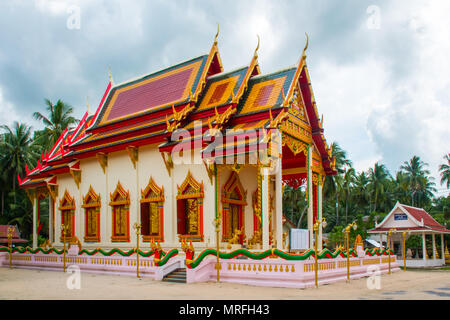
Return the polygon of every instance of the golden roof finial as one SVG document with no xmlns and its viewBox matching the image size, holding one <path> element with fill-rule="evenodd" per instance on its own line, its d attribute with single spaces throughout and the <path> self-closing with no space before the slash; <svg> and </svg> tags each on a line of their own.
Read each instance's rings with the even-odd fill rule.
<svg viewBox="0 0 450 320">
<path fill-rule="evenodd" d="M 254 57 L 256 58 L 258 57 L 257 52 L 260 46 L 260 38 L 258 34 L 257 36 L 258 40 L 256 49 L 255 49 L 254 53 Z"/>
<path fill-rule="evenodd" d="M 305 31 L 306 39 L 306 43 L 302 53 L 302 59 L 303 57 L 306 58 L 306 51 L 308 47 L 309 41 L 309 37 L 307 33 Z"/>
<path fill-rule="evenodd" d="M 111 71 L 111 69 L 109 66 L 108 69 L 109 80 L 111 83 L 112 85 L 114 83 Z"/>
<path fill-rule="evenodd" d="M 88 99 L 88 95 L 86 101 L 87 108 L 87 112 L 89 116 L 90 113 L 90 108 Z"/>
<path fill-rule="evenodd" d="M 219 22 L 217 25 L 217 32 L 214 38 L 214 45 L 217 45 L 217 40 L 219 33 Z"/>
</svg>

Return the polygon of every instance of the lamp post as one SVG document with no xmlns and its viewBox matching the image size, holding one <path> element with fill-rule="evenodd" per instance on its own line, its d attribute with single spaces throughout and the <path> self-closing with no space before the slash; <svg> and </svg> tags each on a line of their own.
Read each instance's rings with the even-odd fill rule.
<svg viewBox="0 0 450 320">
<path fill-rule="evenodd" d="M 7 230 L 8 240 L 8 244 L 10 255 L 10 270 L 12 267 L 12 241 L 13 233 L 15 229 L 16 228 L 12 226 L 8 226 Z"/>
<path fill-rule="evenodd" d="M 318 257 L 317 248 L 318 236 L 318 232 L 320 224 L 322 224 L 325 228 L 326 226 L 326 219 L 324 218 L 321 219 L 323 220 L 317 220 L 313 226 L 313 228 L 315 235 L 314 248 L 315 262 L 314 266 L 315 274 L 315 287 L 318 288 Z"/>
<path fill-rule="evenodd" d="M 137 255 L 136 259 L 137 271 L 137 278 L 139 278 L 139 238 L 141 226 L 141 224 L 136 222 L 137 223 L 134 223 L 133 227 L 136 231 L 137 241 L 136 253 Z"/>
<path fill-rule="evenodd" d="M 406 248 L 405 241 L 406 237 L 410 232 L 410 230 L 407 230 L 402 233 L 403 239 L 403 249 L 404 265 L 404 271 L 406 271 Z"/>
<path fill-rule="evenodd" d="M 391 234 L 392 232 L 396 232 L 396 230 L 395 228 L 391 228 L 388 232 L 388 243 L 389 247 L 388 250 L 388 260 L 389 270 L 388 274 L 391 274 Z"/>
<path fill-rule="evenodd" d="M 216 267 L 217 273 L 217 282 L 221 281 L 220 280 L 220 276 L 219 275 L 220 271 L 219 254 L 219 237 L 221 221 L 221 217 L 222 215 L 220 211 L 216 219 L 214 219 L 213 223 L 215 227 L 216 233 L 216 257 L 217 259 L 215 269 Z"/>
<path fill-rule="evenodd" d="M 349 234 L 352 227 L 355 231 L 357 228 L 357 226 L 356 221 L 354 221 L 345 228 L 344 231 L 346 235 L 347 254 L 347 282 L 351 281 L 350 280 L 350 265 L 349 254 L 350 256 L 349 249 Z"/>
<path fill-rule="evenodd" d="M 63 242 L 64 246 L 63 251 L 63 270 L 65 273 L 66 269 L 66 233 L 67 233 L 69 229 L 69 225 L 61 224 L 61 229 L 63 236 Z"/>
</svg>

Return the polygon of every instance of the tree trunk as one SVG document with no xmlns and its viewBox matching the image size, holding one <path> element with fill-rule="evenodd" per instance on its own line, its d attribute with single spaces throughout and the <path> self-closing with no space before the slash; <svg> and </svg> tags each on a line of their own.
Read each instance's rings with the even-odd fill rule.
<svg viewBox="0 0 450 320">
<path fill-rule="evenodd" d="M 339 210 L 338 197 L 338 193 L 336 190 L 336 224 L 338 227 L 339 223 Z"/>
<path fill-rule="evenodd" d="M 297 224 L 297 228 L 300 228 L 301 222 L 303 218 L 304 214 L 305 213 L 307 208 L 308 208 L 308 206 L 304 206 L 306 207 L 304 208 L 300 217 Z"/>
</svg>

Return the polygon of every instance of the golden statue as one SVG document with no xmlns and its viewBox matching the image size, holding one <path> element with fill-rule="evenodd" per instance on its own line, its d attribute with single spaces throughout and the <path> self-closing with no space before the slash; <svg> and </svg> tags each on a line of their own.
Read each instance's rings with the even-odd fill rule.
<svg viewBox="0 0 450 320">
<path fill-rule="evenodd" d="M 234 244 L 239 244 L 240 242 L 240 238 L 242 233 L 243 235 L 243 227 L 239 230 L 240 229 L 235 229 L 235 233 L 234 231 L 233 236 L 229 239 L 228 243 L 228 249 L 231 249 L 231 245 Z"/>
<path fill-rule="evenodd" d="M 356 237 L 354 245 L 355 250 L 358 247 L 356 246 L 361 246 L 362 250 L 364 250 L 364 246 L 361 235 L 359 233 Z"/>
</svg>

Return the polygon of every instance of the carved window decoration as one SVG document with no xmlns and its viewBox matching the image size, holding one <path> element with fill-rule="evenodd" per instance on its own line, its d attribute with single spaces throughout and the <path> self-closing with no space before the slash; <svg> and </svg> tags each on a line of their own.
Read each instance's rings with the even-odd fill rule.
<svg viewBox="0 0 450 320">
<path fill-rule="evenodd" d="M 111 239 L 115 242 L 127 242 L 130 240 L 129 223 L 129 209 L 130 201 L 129 192 L 124 189 L 119 181 L 115 190 L 114 193 L 110 194 L 110 205 L 112 208 L 112 235 Z"/>
<path fill-rule="evenodd" d="M 60 201 L 59 209 L 61 212 L 61 224 L 68 226 L 68 230 L 66 231 L 65 238 L 66 242 L 69 242 L 73 240 L 75 236 L 75 232 L 74 228 L 75 224 L 75 202 L 73 196 L 72 198 L 66 189 L 63 197 Z M 62 232 L 61 233 L 60 241 L 64 241 L 64 238 Z"/>
<path fill-rule="evenodd" d="M 164 193 L 164 188 L 157 185 L 151 176 L 149 182 L 145 190 L 141 190 L 141 227 L 142 225 L 141 231 L 144 241 L 164 241 L 163 222 Z"/>
<path fill-rule="evenodd" d="M 89 242 L 100 242 L 100 212 L 101 202 L 100 195 L 95 193 L 91 185 L 89 190 L 85 197 L 83 197 L 83 207 L 85 211 L 85 234 L 84 241 Z"/>
<path fill-rule="evenodd" d="M 177 185 L 178 190 L 177 199 L 177 231 L 180 241 L 203 241 L 203 197 L 204 199 L 203 182 L 200 183 L 194 179 L 190 171 L 189 171 L 185 180 L 181 186 Z"/>
<path fill-rule="evenodd" d="M 245 212 L 244 208 L 247 204 L 246 200 L 247 194 L 242 185 L 236 172 L 233 170 L 226 184 L 223 186 L 222 195 L 223 216 L 222 227 L 222 241 L 228 241 L 237 230 L 241 230 L 240 242 L 242 243 L 244 233 L 244 220 Z"/>
</svg>

